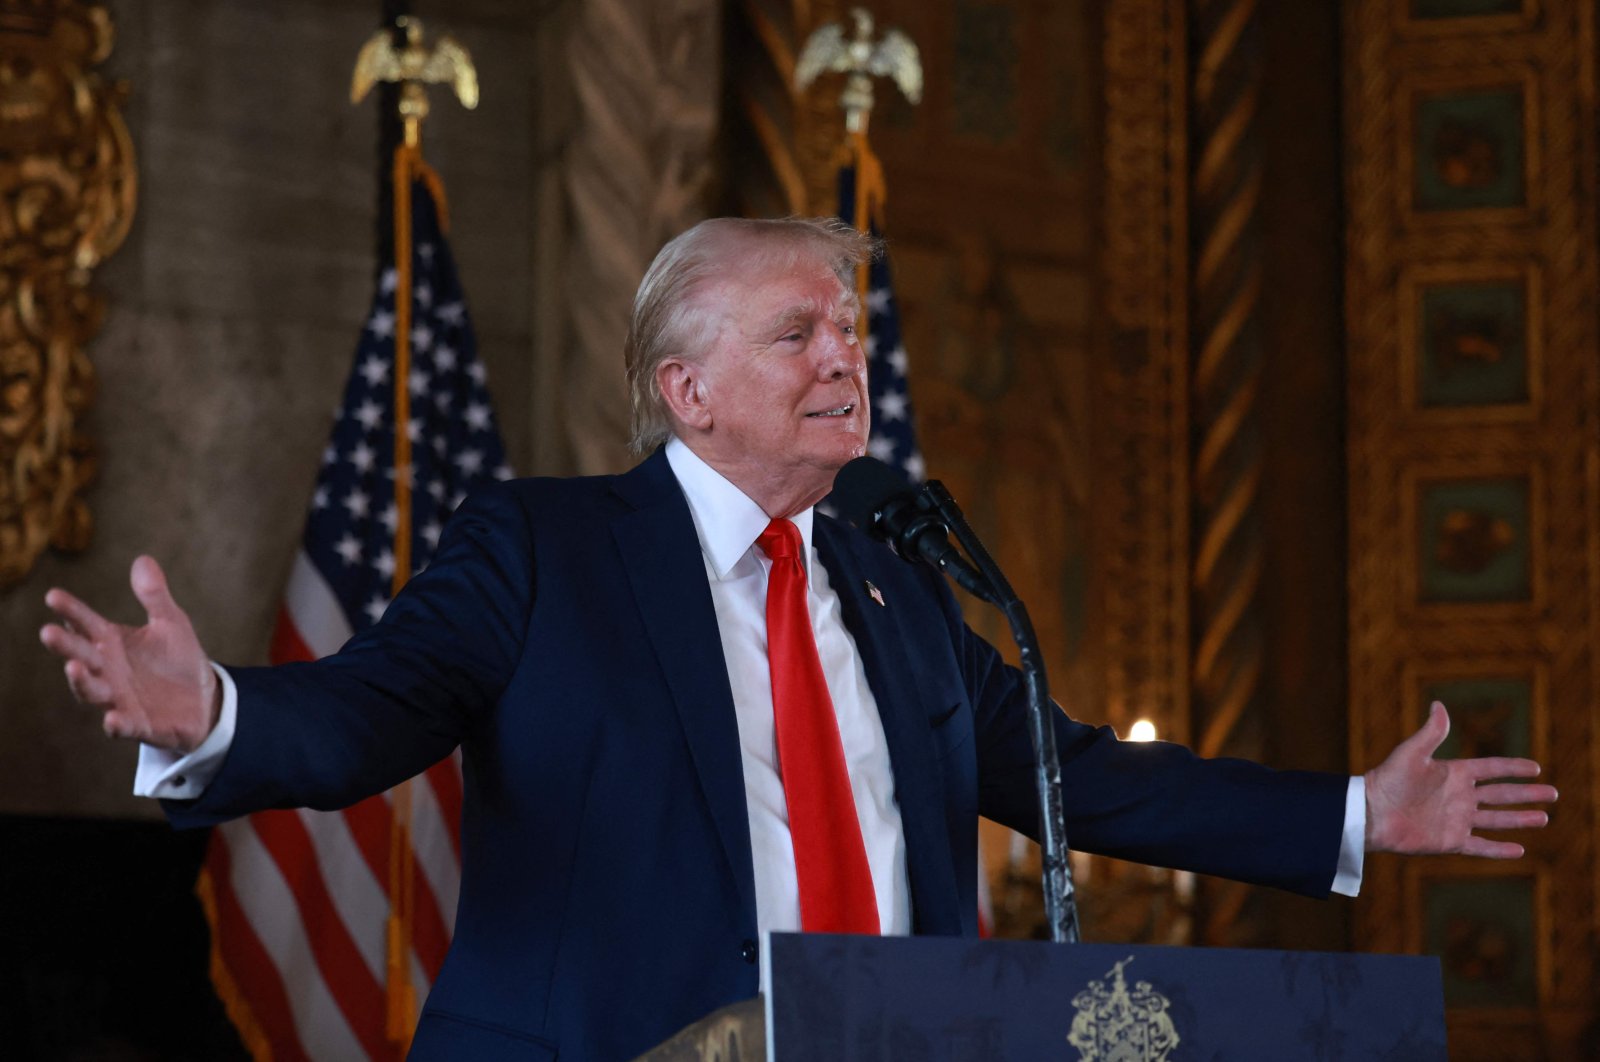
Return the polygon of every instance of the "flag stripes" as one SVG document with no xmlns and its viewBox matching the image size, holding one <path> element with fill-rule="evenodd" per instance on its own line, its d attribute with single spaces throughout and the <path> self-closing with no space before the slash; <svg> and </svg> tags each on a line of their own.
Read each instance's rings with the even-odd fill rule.
<svg viewBox="0 0 1600 1062">
<path fill-rule="evenodd" d="M 424 999 L 449 947 L 460 884 L 460 818 L 463 796 L 459 756 L 451 756 L 412 779 L 399 799 L 383 793 L 338 812 L 270 811 L 214 829 L 200 888 L 213 928 L 213 978 L 248 1047 L 259 1058 L 399 1062 L 411 1030 L 388 1027 L 390 1004 L 409 987 Z M 428 564 L 448 515 L 477 485 L 509 476 L 455 268 L 442 228 L 437 180 L 417 158 L 419 177 L 409 188 L 408 269 L 383 269 L 314 491 L 301 547 L 294 560 L 271 642 L 271 662 L 310 661 L 336 652 L 355 633 L 379 622 L 398 583 Z M 407 894 L 399 939 L 407 951 L 391 952 L 389 926 L 400 891 Z M 409 353 L 402 373 L 397 365 L 396 337 L 402 327 Z"/>
</svg>

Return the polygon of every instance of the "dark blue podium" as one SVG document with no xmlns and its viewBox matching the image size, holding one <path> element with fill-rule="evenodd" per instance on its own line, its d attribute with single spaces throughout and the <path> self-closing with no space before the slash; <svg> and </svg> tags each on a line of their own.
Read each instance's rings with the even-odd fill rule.
<svg viewBox="0 0 1600 1062">
<path fill-rule="evenodd" d="M 1259 1062 L 1362 1060 L 1447 1062 L 1442 986 L 1435 957 L 925 938 L 773 934 L 763 954 L 764 1012 L 759 999 L 725 1009 L 646 1057 L 652 1061 L 791 1062 Z"/>
</svg>

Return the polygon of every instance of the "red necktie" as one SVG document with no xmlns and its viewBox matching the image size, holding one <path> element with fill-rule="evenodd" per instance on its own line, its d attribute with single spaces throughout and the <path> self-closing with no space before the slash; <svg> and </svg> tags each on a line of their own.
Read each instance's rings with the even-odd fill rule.
<svg viewBox="0 0 1600 1062">
<path fill-rule="evenodd" d="M 816 648 L 808 611 L 806 570 L 801 555 L 803 544 L 798 528 L 787 519 L 774 519 L 756 542 L 772 561 L 767 598 L 768 648 L 780 774 L 785 793 L 797 873 L 802 931 L 877 934 L 880 930 L 878 909 L 836 718 Z"/>
</svg>

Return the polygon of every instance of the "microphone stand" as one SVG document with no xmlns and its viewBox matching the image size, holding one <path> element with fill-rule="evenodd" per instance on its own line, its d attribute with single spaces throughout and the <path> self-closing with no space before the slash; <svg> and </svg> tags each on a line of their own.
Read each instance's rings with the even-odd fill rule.
<svg viewBox="0 0 1600 1062">
<path fill-rule="evenodd" d="M 1049 722 L 1049 713 L 1055 710 L 1048 693 L 1045 667 L 1033 627 L 1024 605 L 964 517 L 952 496 L 938 480 L 929 480 L 921 492 L 935 508 L 989 585 L 990 599 L 1005 614 L 1019 650 L 1028 702 L 1029 727 L 1035 752 L 1045 908 L 1052 941 L 1076 943 L 1080 938 L 1075 891 L 1068 856 L 1061 792 L 1061 775 L 1053 728 Z"/>
</svg>

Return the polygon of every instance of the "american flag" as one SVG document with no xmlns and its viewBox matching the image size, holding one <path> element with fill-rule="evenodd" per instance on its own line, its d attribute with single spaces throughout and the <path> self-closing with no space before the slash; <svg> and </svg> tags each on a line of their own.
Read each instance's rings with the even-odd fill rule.
<svg viewBox="0 0 1600 1062">
<path fill-rule="evenodd" d="M 907 378 L 908 360 L 901 333 L 887 254 L 876 257 L 868 266 L 868 287 L 865 308 L 868 326 L 865 344 L 869 367 L 868 382 L 872 419 L 868 448 L 869 455 L 893 467 L 917 483 L 925 477 L 925 466 L 915 435 Z M 847 165 L 840 169 L 838 183 L 841 220 L 855 225 L 855 166 Z M 875 216 L 870 227 L 871 235 L 881 236 Z"/>
<path fill-rule="evenodd" d="M 399 1059 L 405 1047 L 386 1035 L 386 925 L 391 909 L 391 845 L 395 791 L 338 812 L 272 811 L 234 822 L 214 830 L 200 886 L 213 929 L 213 978 L 252 1055 L 277 1059 Z M 389 601 L 396 565 L 395 535 L 404 521 L 395 501 L 396 295 L 401 275 L 391 262 L 382 271 L 317 479 L 302 541 L 277 620 L 270 655 L 274 663 L 313 659 L 336 652 L 349 637 L 379 621 Z M 493 479 L 510 477 L 457 273 L 427 181 L 412 184 L 409 402 L 411 555 L 416 571 L 427 565 L 448 515 L 471 490 Z M 413 851 L 410 979 L 421 1000 L 439 969 L 452 931 L 459 881 L 460 763 L 452 756 L 409 783 L 409 842 Z"/>
<path fill-rule="evenodd" d="M 867 446 L 869 455 L 892 467 L 913 482 L 922 482 L 927 472 L 915 433 L 908 384 L 908 356 L 902 341 L 899 315 L 894 296 L 889 259 L 886 252 L 872 260 L 868 267 L 866 305 L 868 331 L 865 341 L 868 364 L 868 388 L 872 414 L 871 428 Z M 859 226 L 855 216 L 857 167 L 848 163 L 840 168 L 838 177 L 839 217 L 848 224 Z M 988 937 L 992 933 L 994 918 L 990 887 L 980 846 L 978 876 L 979 923 L 981 936 Z M 868 204 L 869 230 L 874 237 L 880 237 L 878 204 Z"/>
</svg>

